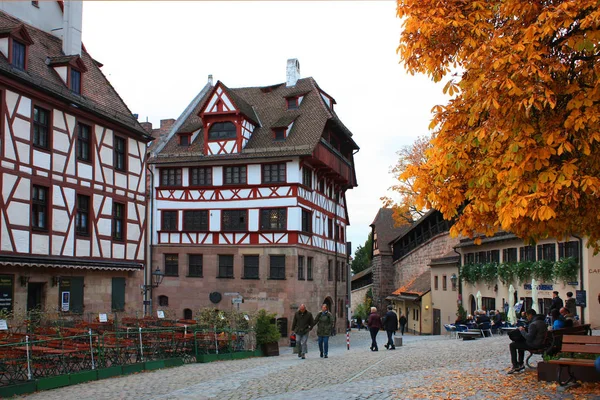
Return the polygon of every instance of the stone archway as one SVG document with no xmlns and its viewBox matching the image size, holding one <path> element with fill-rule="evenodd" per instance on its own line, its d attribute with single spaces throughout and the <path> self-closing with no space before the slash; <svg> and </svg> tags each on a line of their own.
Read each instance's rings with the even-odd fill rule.
<svg viewBox="0 0 600 400">
<path fill-rule="evenodd" d="M 334 313 L 333 308 L 333 301 L 331 297 L 327 296 L 321 304 L 326 304 L 329 312 Z M 320 306 L 322 305 L 319 305 L 319 310 L 316 310 L 316 312 L 319 312 L 320 310 Z"/>
<path fill-rule="evenodd" d="M 470 314 L 473 315 L 474 315 L 477 308 L 477 303 L 474 296 L 471 294 L 469 297 L 470 310 Z"/>
</svg>

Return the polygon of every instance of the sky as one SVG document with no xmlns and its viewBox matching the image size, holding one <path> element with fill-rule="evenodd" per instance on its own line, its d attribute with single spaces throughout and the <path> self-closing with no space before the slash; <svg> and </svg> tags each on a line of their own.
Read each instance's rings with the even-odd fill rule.
<svg viewBox="0 0 600 400">
<path fill-rule="evenodd" d="M 388 188 L 395 183 L 390 171 L 397 159 L 396 151 L 428 132 L 432 106 L 446 102 L 441 86 L 433 84 L 426 76 L 410 76 L 400 63 L 396 50 L 400 40 L 401 20 L 396 17 L 395 1 L 221 1 L 83 2 L 83 42 L 91 56 L 105 65 L 101 69 L 132 111 L 143 121 L 149 120 L 157 128 L 161 119 L 177 118 L 206 83 L 209 74 L 229 87 L 265 86 L 285 82 L 286 61 L 290 58 L 298 58 L 302 77 L 312 76 L 321 88 L 336 99 L 335 111 L 351 132 L 360 149 L 355 158 L 358 186 L 346 193 L 350 225 L 347 230 L 347 240 L 352 241 L 353 251 L 367 239 L 371 223 L 382 204 L 380 197 L 390 195 Z"/>
</svg>

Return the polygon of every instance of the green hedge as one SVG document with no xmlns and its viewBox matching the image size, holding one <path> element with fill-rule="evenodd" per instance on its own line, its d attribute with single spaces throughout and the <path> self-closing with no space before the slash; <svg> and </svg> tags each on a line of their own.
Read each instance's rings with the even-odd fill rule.
<svg viewBox="0 0 600 400">
<path fill-rule="evenodd" d="M 574 258 L 570 257 L 553 262 L 548 260 L 530 261 L 524 261 L 513 263 L 505 263 L 467 264 L 461 267 L 460 277 L 462 281 L 474 285 L 479 282 L 483 282 L 490 286 L 499 280 L 506 285 L 516 281 L 523 283 L 527 282 L 534 278 L 542 282 L 568 282 L 577 280 L 579 272 L 579 267 Z"/>
</svg>

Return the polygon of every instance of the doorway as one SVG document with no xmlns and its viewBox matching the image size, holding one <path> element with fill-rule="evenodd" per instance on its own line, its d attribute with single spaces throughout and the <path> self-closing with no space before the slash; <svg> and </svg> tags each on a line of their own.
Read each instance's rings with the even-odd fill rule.
<svg viewBox="0 0 600 400">
<path fill-rule="evenodd" d="M 441 335 L 441 310 L 439 309 L 435 309 L 434 307 L 433 312 L 433 335 Z"/>
<path fill-rule="evenodd" d="M 477 307 L 477 304 L 474 296 L 472 295 L 469 296 L 470 308 L 470 314 L 473 315 L 474 315 Z"/>
<path fill-rule="evenodd" d="M 36 310 L 41 311 L 43 308 L 43 290 L 45 283 L 43 282 L 28 282 L 27 297 L 27 310 L 28 312 Z"/>
</svg>

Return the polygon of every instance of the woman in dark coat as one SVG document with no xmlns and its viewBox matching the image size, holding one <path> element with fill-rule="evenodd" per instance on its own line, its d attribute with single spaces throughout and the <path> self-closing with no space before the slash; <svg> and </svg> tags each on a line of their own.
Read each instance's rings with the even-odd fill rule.
<svg viewBox="0 0 600 400">
<path fill-rule="evenodd" d="M 371 307 L 371 313 L 368 318 L 367 323 L 370 333 L 372 340 L 372 344 L 370 348 L 373 351 L 378 351 L 378 348 L 377 344 L 376 339 L 377 334 L 382 327 L 382 322 L 380 317 L 377 313 L 377 309 L 375 307 Z"/>
</svg>

